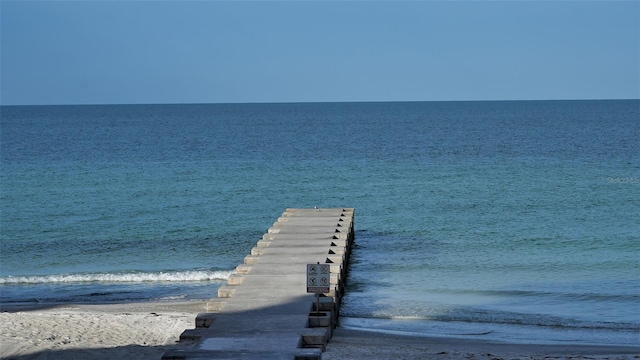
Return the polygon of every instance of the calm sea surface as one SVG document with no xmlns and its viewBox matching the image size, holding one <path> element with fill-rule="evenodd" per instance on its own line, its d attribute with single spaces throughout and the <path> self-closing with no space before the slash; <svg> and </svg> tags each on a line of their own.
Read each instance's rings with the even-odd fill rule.
<svg viewBox="0 0 640 360">
<path fill-rule="evenodd" d="M 0 302 L 96 302 L 211 298 L 254 245 L 287 207 L 356 207 L 356 240 L 341 325 L 368 329 L 511 341 L 640 344 L 640 100 L 622 101 L 565 101 L 148 105 L 67 106 L 4 106 L 0 108 Z"/>
</svg>

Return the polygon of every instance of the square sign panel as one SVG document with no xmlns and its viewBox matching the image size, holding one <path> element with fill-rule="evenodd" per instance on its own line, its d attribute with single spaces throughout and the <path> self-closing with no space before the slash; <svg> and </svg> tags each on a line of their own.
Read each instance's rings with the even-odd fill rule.
<svg viewBox="0 0 640 360">
<path fill-rule="evenodd" d="M 307 293 L 314 293 L 318 294 L 329 293 L 330 289 L 330 264 L 307 264 Z"/>
</svg>

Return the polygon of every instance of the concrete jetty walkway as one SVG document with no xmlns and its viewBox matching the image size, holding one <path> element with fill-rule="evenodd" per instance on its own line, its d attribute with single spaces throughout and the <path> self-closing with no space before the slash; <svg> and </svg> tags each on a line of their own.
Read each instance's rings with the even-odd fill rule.
<svg viewBox="0 0 640 360">
<path fill-rule="evenodd" d="M 340 303 L 345 284 L 347 267 L 354 235 L 354 208 L 349 208 L 287 209 L 256 245 L 224 286 L 219 289 L 217 298 L 209 302 L 211 312 L 199 314 L 196 319 L 196 328 L 185 330 L 179 340 L 188 346 L 166 351 L 161 359 L 285 359 L 290 360 L 321 359 L 323 351 L 337 322 Z M 307 264 L 330 264 L 330 291 L 317 299 L 315 294 L 307 293 Z"/>
</svg>

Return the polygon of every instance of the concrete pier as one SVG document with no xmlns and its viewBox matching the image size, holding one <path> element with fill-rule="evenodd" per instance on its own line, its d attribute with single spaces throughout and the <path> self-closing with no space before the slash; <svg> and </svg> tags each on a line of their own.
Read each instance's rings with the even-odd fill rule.
<svg viewBox="0 0 640 360">
<path fill-rule="evenodd" d="M 167 350 L 161 359 L 285 359 L 289 360 L 320 359 L 338 319 L 340 303 L 344 290 L 351 247 L 354 239 L 354 208 L 349 208 L 287 209 L 245 258 L 244 262 L 218 291 L 218 298 L 209 302 L 210 312 L 199 314 L 196 319 L 196 328 L 185 330 L 180 337 L 181 349 Z M 307 293 L 306 264 L 330 264 L 330 291 L 317 299 L 315 294 Z"/>
</svg>

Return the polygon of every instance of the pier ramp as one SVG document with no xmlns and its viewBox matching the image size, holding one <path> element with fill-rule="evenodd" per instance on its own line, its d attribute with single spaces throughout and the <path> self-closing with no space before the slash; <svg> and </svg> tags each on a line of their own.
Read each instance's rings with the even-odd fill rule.
<svg viewBox="0 0 640 360">
<path fill-rule="evenodd" d="M 162 360 L 245 359 L 285 359 L 289 360 L 320 359 L 334 328 L 337 324 L 341 299 L 344 292 L 349 258 L 354 236 L 354 208 L 327 208 L 291 209 L 285 211 L 245 258 L 228 280 L 218 291 L 218 297 L 209 302 L 210 312 L 198 314 L 195 329 L 187 329 L 180 336 L 181 348 L 168 350 L 163 354 Z M 307 264 L 328 264 L 330 269 L 330 281 L 329 292 L 319 296 L 307 292 Z"/>
</svg>

